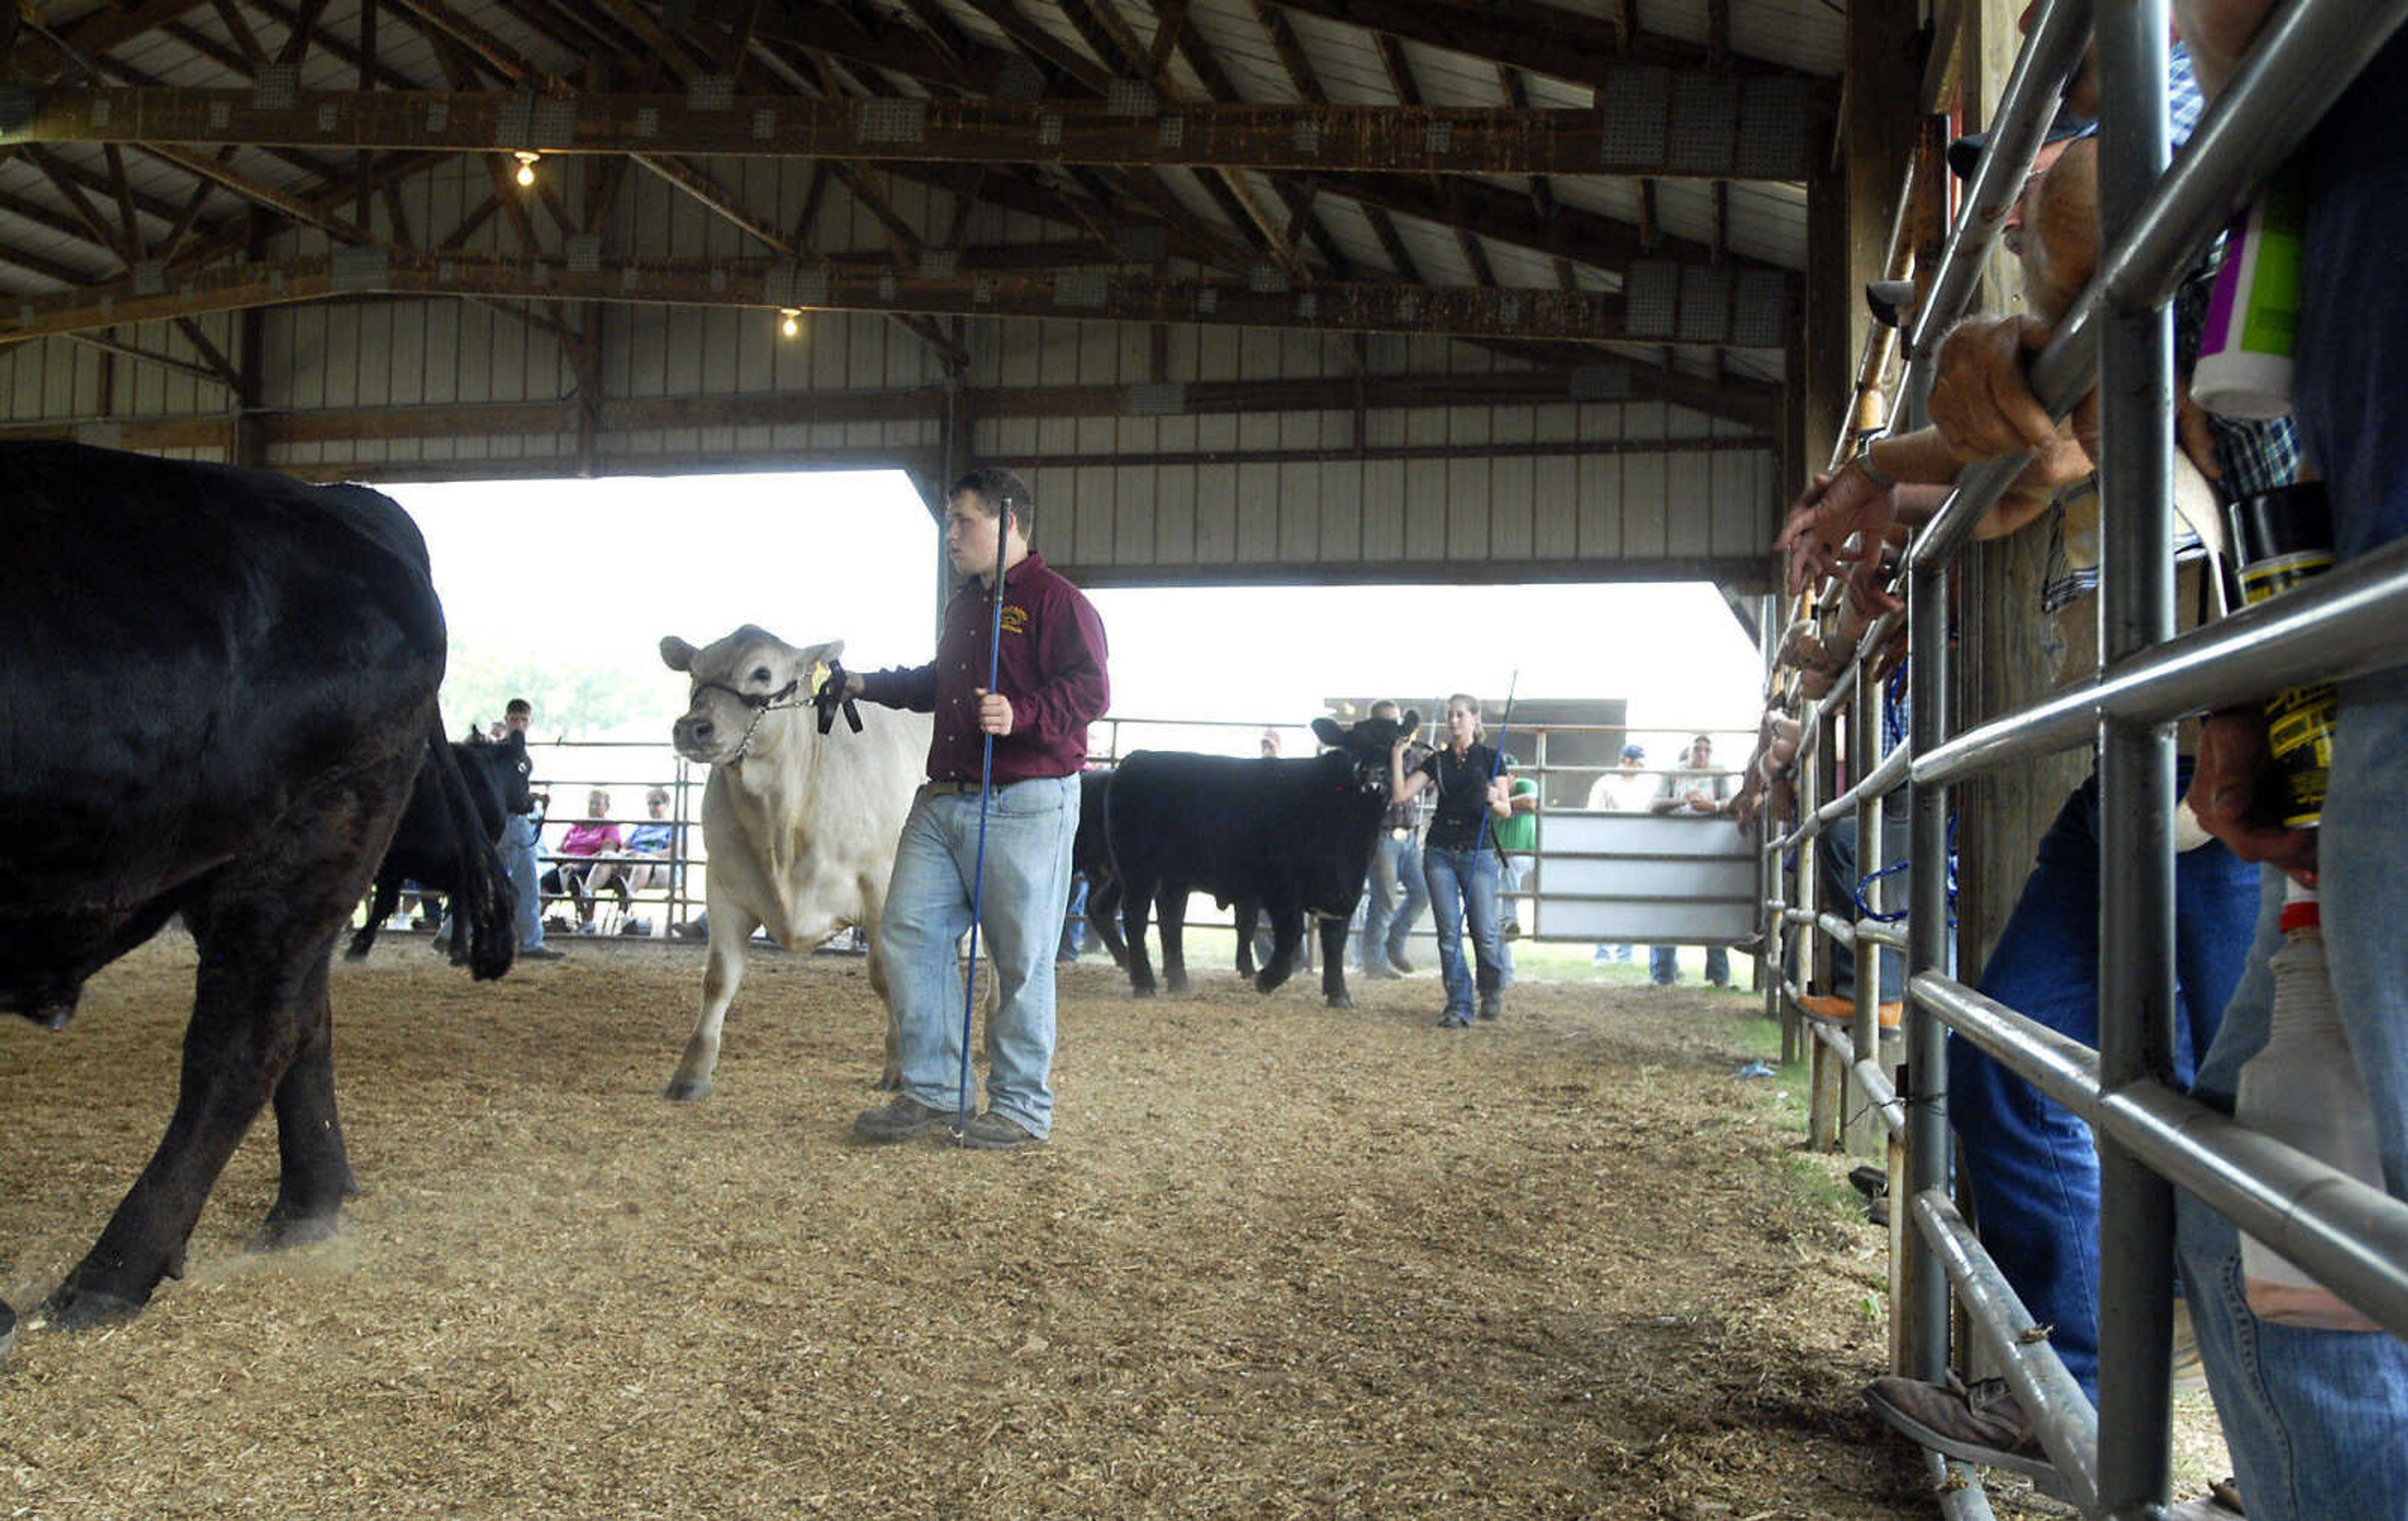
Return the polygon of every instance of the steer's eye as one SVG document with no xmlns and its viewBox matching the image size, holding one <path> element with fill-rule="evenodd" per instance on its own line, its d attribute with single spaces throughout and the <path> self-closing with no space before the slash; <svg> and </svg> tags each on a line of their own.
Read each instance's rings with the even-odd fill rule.
<svg viewBox="0 0 2408 1521">
<path fill-rule="evenodd" d="M 752 676 L 752 681 L 766 684 L 771 678 L 771 670 L 765 666 L 756 667 Z"/>
</svg>

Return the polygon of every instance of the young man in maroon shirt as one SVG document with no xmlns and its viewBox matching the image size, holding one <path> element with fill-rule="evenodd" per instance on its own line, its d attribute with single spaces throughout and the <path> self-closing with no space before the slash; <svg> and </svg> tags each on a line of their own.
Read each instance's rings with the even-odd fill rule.
<svg viewBox="0 0 2408 1521">
<path fill-rule="evenodd" d="M 899 1141 L 947 1126 L 959 1108 L 964 997 L 955 947 L 969 926 L 979 859 L 982 749 L 993 736 L 992 793 L 986 811 L 981 943 L 992 956 L 1001 999 L 988 1029 L 987 1108 L 970 1121 L 964 1139 L 970 1147 L 1002 1150 L 1046 1141 L 1053 1126 L 1050 1072 L 1055 1036 L 1054 956 L 1068 891 L 1088 725 L 1110 706 L 1104 628 L 1088 599 L 1027 547 L 1035 503 L 1025 481 L 1008 470 L 977 469 L 953 483 L 945 521 L 946 548 L 953 572 L 967 578 L 948 601 L 934 663 L 851 676 L 847 691 L 882 704 L 935 715 L 927 774 L 902 830 L 881 929 L 887 977 L 899 1030 L 903 1091 L 886 1106 L 859 1115 L 853 1130 L 866 1142 Z M 1002 567 L 999 659 L 994 691 L 986 690 L 998 562 Z"/>
</svg>

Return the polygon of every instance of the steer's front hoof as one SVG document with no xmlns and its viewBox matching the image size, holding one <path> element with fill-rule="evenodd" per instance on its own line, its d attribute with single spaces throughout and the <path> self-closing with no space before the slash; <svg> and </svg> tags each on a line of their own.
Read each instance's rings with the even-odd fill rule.
<svg viewBox="0 0 2408 1521">
<path fill-rule="evenodd" d="M 13 1310 L 4 1301 L 0 1301 L 0 1360 L 4 1360 L 12 1348 L 18 1334 L 18 1319 Z"/>
<path fill-rule="evenodd" d="M 77 1288 L 72 1280 L 63 1284 L 45 1300 L 38 1313 L 40 1323 L 53 1329 L 74 1331 L 131 1321 L 141 1312 L 142 1303 L 104 1290 Z"/>
<path fill-rule="evenodd" d="M 333 1214 L 284 1213 L 272 1212 L 260 1228 L 245 1242 L 247 1250 L 257 1252 L 283 1250 L 329 1240 L 337 1233 L 337 1219 Z"/>
<path fill-rule="evenodd" d="M 1356 1006 L 1349 992 L 1340 991 L 1326 995 L 1326 1004 L 1329 1009 L 1351 1010 Z"/>
<path fill-rule="evenodd" d="M 710 1080 L 679 1076 L 673 1078 L 663 1090 L 663 1098 L 673 1102 L 685 1103 L 697 1102 L 707 1098 L 711 1091 L 712 1085 Z"/>
</svg>

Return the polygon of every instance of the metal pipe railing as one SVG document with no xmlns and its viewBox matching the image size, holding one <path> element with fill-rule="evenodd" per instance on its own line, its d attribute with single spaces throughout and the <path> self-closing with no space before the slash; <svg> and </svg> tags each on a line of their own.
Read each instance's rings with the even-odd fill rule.
<svg viewBox="0 0 2408 1521">
<path fill-rule="evenodd" d="M 2101 675 L 2089 684 L 1949 737 L 1948 567 L 2028 456 L 2012 455 L 1971 466 L 1906 556 L 1913 728 L 1909 745 L 1874 767 L 1858 742 L 1853 787 L 1818 808 L 1804 768 L 1798 827 L 1768 840 L 1767 927 L 1802 926 L 1868 954 L 1902 943 L 1911 969 L 1903 1094 L 1859 1051 L 1873 1042 L 1863 967 L 1856 1028 L 1814 1027 L 1905 1142 L 1913 1220 L 1898 1298 L 1902 1370 L 1935 1381 L 1947 1371 L 1951 1281 L 2086 1513 L 2156 1515 L 2165 1497 L 2172 1412 L 2162 1374 L 2169 1339 L 2172 1185 L 2186 1188 L 2401 1336 L 2408 1335 L 2408 1205 L 2249 1130 L 2172 1089 L 2172 720 L 2300 684 L 2408 666 L 2408 543 L 2363 556 L 2304 590 L 2176 639 L 2170 555 L 2172 381 L 2166 304 L 2200 248 L 2297 146 L 2408 16 L 2408 0 L 2294 0 L 2277 12 L 2178 165 L 2165 169 L 2166 0 L 2139 0 L 2100 10 L 2102 267 L 2030 368 L 2033 390 L 2059 418 L 2096 385 L 2102 397 Z M 1977 772 L 2096 740 L 2102 793 L 2099 1051 L 2047 1028 L 1956 983 L 1945 866 L 1950 787 Z M 1948 1201 L 1944 1038 L 1951 1027 L 2092 1123 L 2100 1137 L 2102 1187 L 2101 1404 L 2095 1413 L 2055 1355 Z M 2063 0 L 2041 8 L 1992 130 L 1992 141 L 1914 327 L 1903 393 L 1912 400 L 2028 172 L 2052 99 L 2079 55 L 2092 6 Z M 1780 855 L 1856 810 L 1860 843 L 1879 830 L 1875 801 L 1903 780 L 1911 787 L 1914 873 L 1907 932 L 1816 908 L 1806 864 L 1794 910 L 1777 902 Z M 1824 700 L 1808 708 L 1802 761 L 1878 646 L 1869 635 Z M 1863 734 L 1867 704 L 1858 697 L 1851 734 Z"/>
</svg>

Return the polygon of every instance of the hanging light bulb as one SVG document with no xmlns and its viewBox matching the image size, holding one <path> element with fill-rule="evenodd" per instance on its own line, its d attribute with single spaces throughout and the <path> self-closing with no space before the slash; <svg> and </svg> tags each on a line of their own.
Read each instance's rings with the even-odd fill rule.
<svg viewBox="0 0 2408 1521">
<path fill-rule="evenodd" d="M 539 153 L 534 151 L 516 151 L 514 155 L 519 165 L 515 175 L 516 182 L 523 188 L 532 188 L 536 181 L 535 165 L 539 158 Z"/>
<path fill-rule="evenodd" d="M 781 314 L 781 331 L 783 337 L 790 338 L 796 337 L 799 332 L 799 323 L 800 309 L 796 308 L 782 308 Z"/>
</svg>

